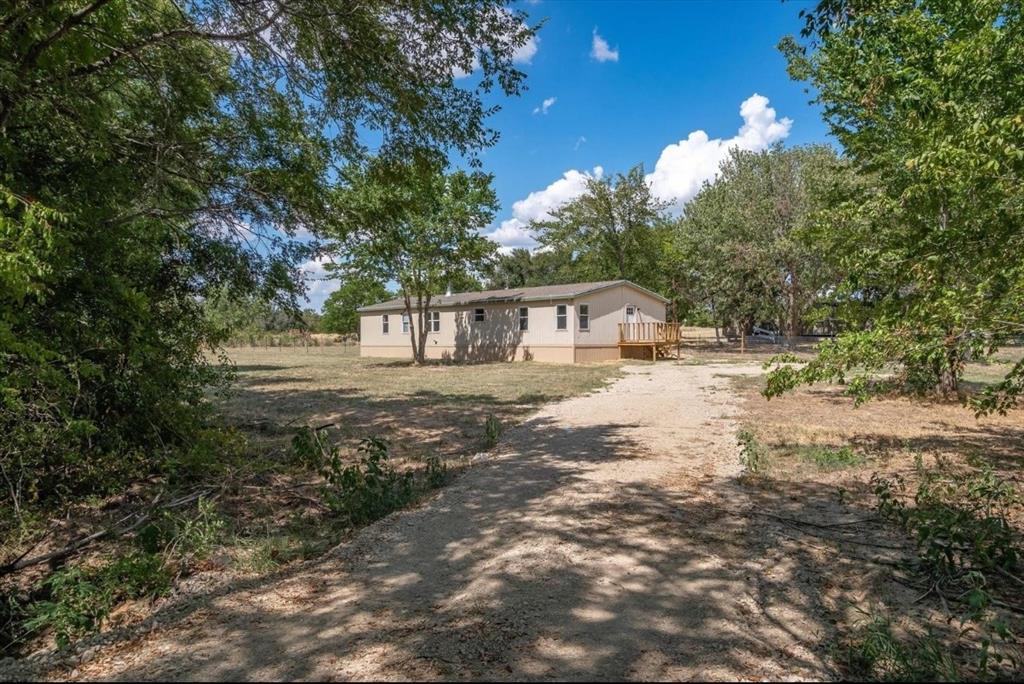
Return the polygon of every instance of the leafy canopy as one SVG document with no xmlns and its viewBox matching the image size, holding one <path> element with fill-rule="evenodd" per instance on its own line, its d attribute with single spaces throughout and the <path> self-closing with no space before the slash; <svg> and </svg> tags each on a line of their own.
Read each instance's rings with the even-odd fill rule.
<svg viewBox="0 0 1024 684">
<path fill-rule="evenodd" d="M 871 327 L 852 331 L 823 346 L 818 358 L 800 370 L 782 366 L 771 375 L 768 391 L 775 394 L 799 383 L 830 379 L 850 382 L 850 390 L 861 399 L 891 388 L 955 392 L 966 359 L 986 357 L 1024 332 L 1024 172 L 1024 37 L 1020 3 L 991 0 L 825 0 L 807 13 L 802 42 L 790 37 L 781 42 L 792 75 L 814 87 L 826 120 L 855 166 L 871 181 L 858 196 L 839 204 L 825 218 L 831 248 L 845 277 L 841 290 L 855 318 L 869 304 Z M 979 411 L 1006 410 L 1024 390 L 1024 364 L 1018 363 L 999 384 L 973 399 Z"/>
<path fill-rule="evenodd" d="M 551 212 L 549 219 L 534 221 L 529 224 L 541 245 L 550 249 L 569 265 L 567 270 L 571 280 L 599 280 L 627 279 L 653 290 L 662 290 L 660 262 L 663 246 L 667 238 L 666 205 L 653 196 L 645 179 L 642 166 L 638 165 L 625 174 L 601 178 L 588 178 L 582 194 Z"/>
<path fill-rule="evenodd" d="M 733 149 L 722 164 L 715 182 L 706 182 L 698 194 L 685 206 L 685 214 L 677 222 L 670 260 L 671 273 L 689 312 L 709 311 L 715 322 L 746 328 L 755 323 L 770 323 L 790 336 L 803 334 L 805 326 L 821 314 L 815 310 L 838 278 L 817 241 L 810 238 L 815 217 L 835 195 L 852 182 L 851 174 L 830 147 L 813 145 L 786 149 L 778 145 L 760 153 Z"/>
<path fill-rule="evenodd" d="M 498 205 L 491 183 L 491 176 L 480 172 L 446 171 L 445 164 L 426 157 L 417 157 L 406 162 L 378 158 L 347 175 L 348 186 L 341 195 L 342 218 L 334 224 L 337 237 L 335 249 L 338 259 L 333 268 L 345 278 L 358 278 L 397 283 L 411 324 L 409 330 L 414 359 L 419 363 L 424 363 L 428 316 L 432 297 L 475 278 L 495 252 L 496 245 L 477 231 L 492 221 Z"/>
<path fill-rule="evenodd" d="M 324 302 L 323 314 L 319 322 L 319 330 L 322 332 L 348 334 L 359 332 L 359 315 L 357 311 L 359 307 L 387 300 L 393 296 L 380 281 L 367 278 L 352 277 L 342 282 L 339 288 L 330 294 Z"/>
<path fill-rule="evenodd" d="M 133 474 L 158 469 L 164 452 L 192 439 L 205 388 L 221 375 L 206 353 L 225 332 L 205 315 L 203 301 L 214 295 L 294 309 L 302 291 L 299 268 L 311 250 L 290 238 L 300 231 L 314 231 L 337 214 L 334 191 L 344 167 L 363 158 L 370 143 L 382 156 L 399 158 L 421 149 L 440 155 L 454 149 L 475 163 L 478 151 L 495 141 L 482 95 L 492 88 L 513 96 L 524 79 L 512 56 L 533 35 L 522 14 L 497 1 L 475 0 L 423 3 L 416 0 L 213 0 L 206 2 L 103 0 L 14 1 L 5 3 L 0 23 L 0 366 L 0 463 L 16 485 L 2 491 L 17 502 L 51 500 L 115 487 Z"/>
</svg>

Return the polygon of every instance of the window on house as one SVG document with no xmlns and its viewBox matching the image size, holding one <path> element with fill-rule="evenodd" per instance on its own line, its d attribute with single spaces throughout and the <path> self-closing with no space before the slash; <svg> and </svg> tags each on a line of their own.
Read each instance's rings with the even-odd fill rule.
<svg viewBox="0 0 1024 684">
<path fill-rule="evenodd" d="M 519 331 L 528 331 L 528 319 L 529 311 L 528 307 L 519 307 Z"/>
<path fill-rule="evenodd" d="M 567 330 L 567 305 L 556 305 L 556 330 Z"/>
<path fill-rule="evenodd" d="M 475 308 L 474 311 L 474 322 L 483 322 L 485 319 L 485 308 Z"/>
<path fill-rule="evenodd" d="M 429 331 L 436 333 L 440 331 L 440 311 L 431 311 L 429 314 Z"/>
<path fill-rule="evenodd" d="M 589 313 L 589 304 L 581 304 L 578 306 L 579 318 L 579 327 L 581 331 L 589 331 L 590 318 Z"/>
<path fill-rule="evenodd" d="M 408 333 L 410 328 L 410 321 L 408 313 L 403 313 L 401 318 L 402 322 L 402 333 Z"/>
<path fill-rule="evenodd" d="M 389 316 L 386 314 L 382 316 L 382 334 L 389 334 Z"/>
</svg>

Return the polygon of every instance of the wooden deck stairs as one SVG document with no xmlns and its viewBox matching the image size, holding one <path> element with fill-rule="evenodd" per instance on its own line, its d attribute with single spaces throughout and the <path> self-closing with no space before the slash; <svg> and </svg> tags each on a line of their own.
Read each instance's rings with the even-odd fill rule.
<svg viewBox="0 0 1024 684">
<path fill-rule="evenodd" d="M 618 324 L 620 358 L 647 358 L 653 360 L 670 357 L 670 352 L 678 345 L 681 339 L 681 326 L 676 323 L 647 322 Z"/>
</svg>

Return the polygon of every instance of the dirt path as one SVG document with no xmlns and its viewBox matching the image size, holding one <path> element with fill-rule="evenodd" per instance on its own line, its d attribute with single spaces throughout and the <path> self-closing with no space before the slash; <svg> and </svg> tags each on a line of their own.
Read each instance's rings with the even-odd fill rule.
<svg viewBox="0 0 1024 684">
<path fill-rule="evenodd" d="M 759 372 L 756 366 L 683 366 L 667 364 L 629 368 L 625 377 L 603 391 L 548 406 L 526 423 L 507 432 L 500 447 L 422 507 L 391 516 L 367 528 L 337 554 L 278 579 L 225 594 L 158 631 L 96 654 L 73 674 L 80 678 L 158 679 L 709 679 L 818 678 L 830 676 L 813 648 L 826 628 L 820 596 L 799 578 L 815 561 L 790 554 L 768 535 L 751 533 L 749 518 L 734 513 L 754 505 L 736 479 L 740 469 L 735 437 L 737 402 L 726 374 Z"/>
</svg>

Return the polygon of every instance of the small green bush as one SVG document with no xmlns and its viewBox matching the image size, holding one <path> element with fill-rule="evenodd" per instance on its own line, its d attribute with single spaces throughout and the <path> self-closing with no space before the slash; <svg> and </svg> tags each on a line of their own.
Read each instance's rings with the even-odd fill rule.
<svg viewBox="0 0 1024 684">
<path fill-rule="evenodd" d="M 443 459 L 436 455 L 432 455 L 426 459 L 426 477 L 427 485 L 431 488 L 438 488 L 442 486 L 446 483 L 448 476 L 448 469 L 446 464 Z"/>
<path fill-rule="evenodd" d="M 872 615 L 858 626 L 839 653 L 847 677 L 855 680 L 891 682 L 920 681 L 934 681 L 947 682 L 960 681 L 959 672 L 947 648 L 930 633 L 922 637 L 899 639 L 893 634 L 891 619 L 886 616 Z"/>
<path fill-rule="evenodd" d="M 740 459 L 741 462 L 747 472 L 754 475 L 763 473 L 766 469 L 768 465 L 769 456 L 767 448 L 759 442 L 753 433 L 748 430 L 741 430 L 737 435 L 737 439 L 741 448 Z"/>
<path fill-rule="evenodd" d="M 195 513 L 188 513 L 165 510 L 151 522 L 139 531 L 136 540 L 143 551 L 152 554 L 161 554 L 178 565 L 180 573 L 186 571 L 198 561 L 208 557 L 210 553 L 222 540 L 226 522 L 216 509 L 213 501 L 200 498 Z"/>
<path fill-rule="evenodd" d="M 24 629 L 30 633 L 45 631 L 52 632 L 58 646 L 64 648 L 73 639 L 98 630 L 112 609 L 122 601 L 158 596 L 167 592 L 171 584 L 171 575 L 160 556 L 142 551 L 133 551 L 126 555 L 111 559 L 97 567 L 68 566 L 53 573 L 36 589 L 48 597 L 28 605 Z"/>
<path fill-rule="evenodd" d="M 219 428 L 205 428 L 198 431 L 190 444 L 171 453 L 168 458 L 166 467 L 171 484 L 188 484 L 211 479 L 225 474 L 246 456 L 247 445 L 244 436 L 237 431 Z"/>
<path fill-rule="evenodd" d="M 504 429 L 500 421 L 493 415 L 488 415 L 484 423 L 484 448 L 487 449 L 493 448 L 498 442 L 502 434 Z"/>
<path fill-rule="evenodd" d="M 987 469 L 966 474 L 949 472 L 945 469 L 927 470 L 920 464 L 920 481 L 912 497 L 908 497 L 906 481 L 901 478 L 872 478 L 881 516 L 905 528 L 916 539 L 916 556 L 910 568 L 932 592 L 956 601 L 964 606 L 959 616 L 961 646 L 975 656 L 962 676 L 969 679 L 1004 677 L 1007 671 L 1021 667 L 1022 661 L 1018 638 L 992 608 L 999 605 L 999 581 L 1017 576 L 1022 552 L 1020 536 L 1009 522 L 1022 503 L 1014 487 Z M 929 679 L 950 674 L 949 664 L 938 659 L 936 648 L 931 642 L 914 642 L 893 650 L 889 660 L 900 666 L 883 666 L 882 672 L 893 672 L 905 679 Z M 887 623 L 877 623 L 865 633 L 881 644 L 888 633 Z"/>
<path fill-rule="evenodd" d="M 326 444 L 322 437 L 315 431 L 307 428 L 300 431 L 293 440 L 293 451 L 298 462 L 314 467 L 326 482 L 323 492 L 324 501 L 330 510 L 353 525 L 365 524 L 378 519 L 409 502 L 414 497 L 413 476 L 411 472 L 399 473 L 387 463 L 390 446 L 386 439 L 375 437 L 362 439 L 357 449 L 359 461 L 345 466 L 340 449 Z"/>
<path fill-rule="evenodd" d="M 880 514 L 904 527 L 917 539 L 917 569 L 941 586 L 972 592 L 984 591 L 978 586 L 986 584 L 984 576 L 991 573 L 1016 573 L 1019 567 L 1022 554 L 1019 535 L 1010 523 L 1011 512 L 1021 506 L 1021 501 L 1013 486 L 987 470 L 967 475 L 949 474 L 933 471 L 924 471 L 911 505 L 907 501 L 905 481 L 901 478 L 890 479 L 875 477 L 873 483 Z M 982 601 L 980 596 L 972 595 L 972 601 Z"/>
</svg>

